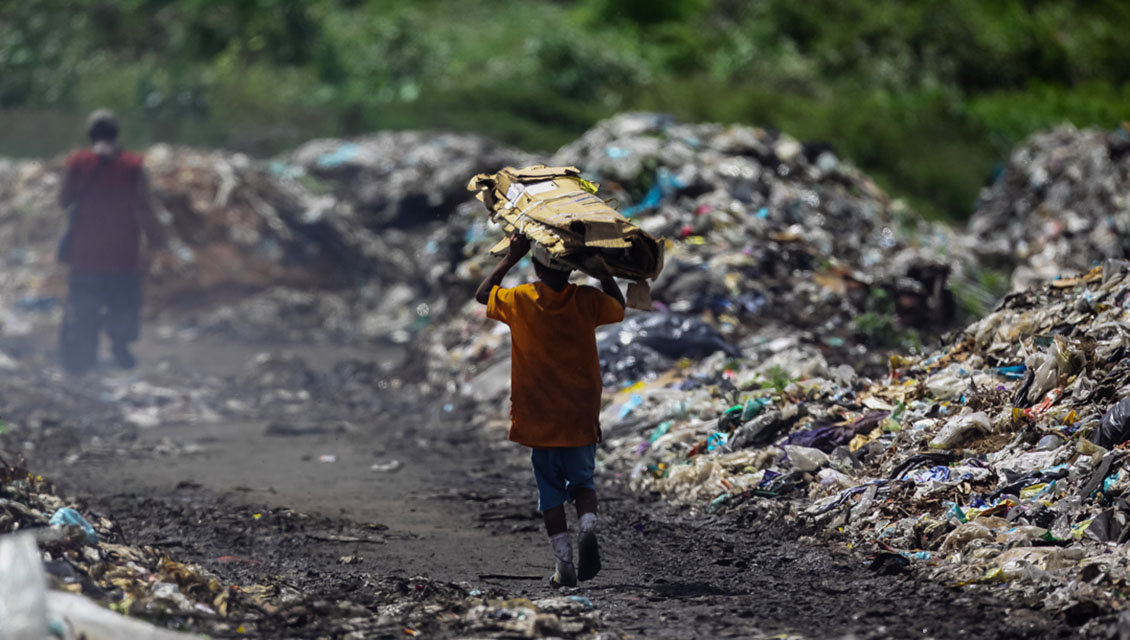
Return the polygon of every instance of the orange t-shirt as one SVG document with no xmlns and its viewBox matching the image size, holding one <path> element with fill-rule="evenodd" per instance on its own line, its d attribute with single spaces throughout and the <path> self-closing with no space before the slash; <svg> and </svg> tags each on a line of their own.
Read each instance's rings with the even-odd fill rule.
<svg viewBox="0 0 1130 640">
<path fill-rule="evenodd" d="M 487 317 L 506 323 L 510 327 L 512 344 L 511 393 L 511 425 L 509 439 L 526 446 L 542 448 L 584 446 L 598 441 L 600 402 L 603 388 L 595 336 L 596 326 L 623 321 L 625 311 L 615 299 L 592 287 L 569 284 L 559 293 L 541 281 L 512 288 L 492 287 L 487 307 Z"/>
</svg>

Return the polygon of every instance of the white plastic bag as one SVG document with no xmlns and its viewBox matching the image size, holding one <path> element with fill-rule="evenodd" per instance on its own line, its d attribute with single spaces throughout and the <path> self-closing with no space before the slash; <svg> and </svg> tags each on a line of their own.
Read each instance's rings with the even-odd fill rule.
<svg viewBox="0 0 1130 640">
<path fill-rule="evenodd" d="M 46 599 L 46 583 L 38 548 L 32 533 L 18 533 L 0 538 L 0 640 L 44 640 L 49 634 Z"/>
<path fill-rule="evenodd" d="M 815 471 L 829 462 L 829 456 L 818 449 L 794 445 L 786 445 L 784 449 L 793 467 L 798 470 L 808 472 Z"/>
<path fill-rule="evenodd" d="M 930 448 L 950 449 L 957 447 L 975 432 L 986 434 L 991 432 L 991 422 L 988 416 L 981 411 L 969 414 L 956 416 L 948 421 L 929 443 Z"/>
</svg>

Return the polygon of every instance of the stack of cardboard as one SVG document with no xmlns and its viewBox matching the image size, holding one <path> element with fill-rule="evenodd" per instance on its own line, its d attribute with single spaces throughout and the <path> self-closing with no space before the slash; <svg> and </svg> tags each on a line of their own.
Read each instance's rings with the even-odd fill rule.
<svg viewBox="0 0 1130 640">
<path fill-rule="evenodd" d="M 544 248 L 552 258 L 596 278 L 610 276 L 631 280 L 628 301 L 633 307 L 650 308 L 650 299 L 646 281 L 657 277 L 663 265 L 663 243 L 630 222 L 596 195 L 597 185 L 582 178 L 577 167 L 553 167 L 535 165 L 521 169 L 506 168 L 493 175 L 479 173 L 467 186 L 490 211 L 491 220 L 501 225 L 507 234 L 520 233 Z M 501 254 L 510 243 L 506 238 L 491 249 L 491 254 Z"/>
</svg>

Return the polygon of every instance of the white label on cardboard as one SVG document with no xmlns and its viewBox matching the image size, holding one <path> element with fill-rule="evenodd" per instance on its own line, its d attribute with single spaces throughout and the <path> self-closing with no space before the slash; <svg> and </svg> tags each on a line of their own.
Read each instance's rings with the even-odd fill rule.
<svg viewBox="0 0 1130 640">
<path fill-rule="evenodd" d="M 513 203 L 519 198 L 524 190 L 523 184 L 518 183 L 512 183 L 509 187 L 506 194 L 507 200 Z"/>
<path fill-rule="evenodd" d="M 526 185 L 526 192 L 531 195 L 535 195 L 553 190 L 557 188 L 556 182 L 552 180 L 545 181 Z"/>
</svg>

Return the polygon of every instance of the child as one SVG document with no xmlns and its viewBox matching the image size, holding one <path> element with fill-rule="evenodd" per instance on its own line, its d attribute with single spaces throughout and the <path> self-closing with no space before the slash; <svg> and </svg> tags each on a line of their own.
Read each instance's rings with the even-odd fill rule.
<svg viewBox="0 0 1130 640">
<path fill-rule="evenodd" d="M 508 289 L 498 286 L 506 274 L 530 249 L 530 241 L 517 233 L 511 238 L 508 253 L 480 285 L 475 295 L 478 302 L 487 305 L 487 316 L 510 326 L 512 342 L 511 421 L 509 439 L 532 448 L 531 457 L 544 521 L 556 561 L 550 585 L 574 587 L 578 580 L 592 579 L 601 568 L 596 534 L 597 500 L 593 480 L 596 443 L 600 441 L 599 415 L 602 385 L 595 335 L 596 326 L 623 321 L 625 301 L 613 278 L 601 279 L 602 292 L 592 287 L 569 284 L 570 268 L 551 259 L 541 246 L 533 248 L 534 265 L 539 281 Z M 574 567 L 564 504 L 568 500 L 575 502 L 580 530 L 578 565 Z"/>
</svg>

